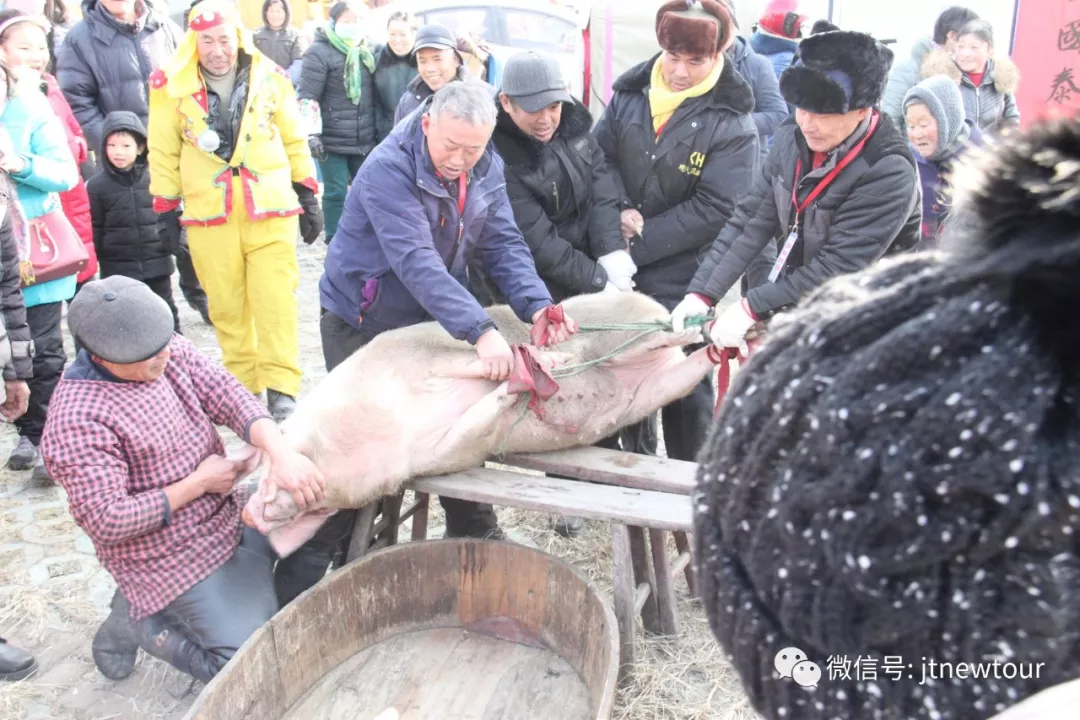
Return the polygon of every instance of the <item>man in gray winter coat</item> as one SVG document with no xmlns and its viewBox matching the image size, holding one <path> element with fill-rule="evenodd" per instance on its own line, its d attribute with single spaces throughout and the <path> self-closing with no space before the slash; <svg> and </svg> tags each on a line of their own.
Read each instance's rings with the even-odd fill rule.
<svg viewBox="0 0 1080 720">
<path fill-rule="evenodd" d="M 915 161 L 905 137 L 875 109 L 880 100 L 893 53 L 866 34 L 837 31 L 803 39 L 792 65 L 784 72 L 780 83 L 785 99 L 796 107 L 794 122 L 785 123 L 776 134 L 767 162 L 708 252 L 671 320 L 680 331 L 687 317 L 705 314 L 745 273 L 749 287 L 740 303 L 730 306 L 715 322 L 709 332 L 716 346 L 740 348 L 754 323 L 790 306 L 831 277 L 863 269 L 878 260 L 888 250 L 914 247 L 920 238 L 921 198 Z"/>
<path fill-rule="evenodd" d="M 941 12 L 935 23 L 933 37 L 919 39 L 913 47 L 910 56 L 896 63 L 890 71 L 881 105 L 882 110 L 902 132 L 906 132 L 906 124 L 904 116 L 903 100 L 907 92 L 925 77 L 922 71 L 923 64 L 935 48 L 942 48 L 951 54 L 955 48 L 959 32 L 970 20 L 978 19 L 978 15 L 973 11 L 964 7 L 952 6 Z"/>
</svg>

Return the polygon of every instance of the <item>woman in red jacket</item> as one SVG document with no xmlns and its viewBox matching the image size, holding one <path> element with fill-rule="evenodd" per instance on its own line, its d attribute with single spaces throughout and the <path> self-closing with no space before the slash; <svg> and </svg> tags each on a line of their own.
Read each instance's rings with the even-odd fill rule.
<svg viewBox="0 0 1080 720">
<path fill-rule="evenodd" d="M 78 167 L 87 161 L 88 145 L 84 135 L 54 77 L 45 71 L 49 62 L 49 52 L 47 39 L 48 27 L 44 18 L 26 15 L 26 22 L 19 22 L 9 27 L 0 37 L 0 50 L 9 67 L 25 66 L 41 73 L 45 93 L 53 111 L 65 129 L 69 146 Z M 84 181 L 80 176 L 77 186 L 68 191 L 59 194 L 63 211 L 85 246 L 89 255 L 89 262 L 77 278 L 79 287 L 94 276 L 98 267 L 93 241 L 89 199 Z M 0 11 L 0 24 L 20 14 L 17 10 Z"/>
</svg>

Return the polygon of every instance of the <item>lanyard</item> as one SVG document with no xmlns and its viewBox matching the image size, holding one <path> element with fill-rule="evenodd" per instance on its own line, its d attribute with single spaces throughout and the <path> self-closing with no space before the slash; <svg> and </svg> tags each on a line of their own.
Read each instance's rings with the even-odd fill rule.
<svg viewBox="0 0 1080 720">
<path fill-rule="evenodd" d="M 777 257 L 776 261 L 768 277 L 770 282 L 775 282 L 779 277 L 799 237 L 799 225 L 802 212 L 810 206 L 851 162 L 859 155 L 874 132 L 879 122 L 879 115 L 875 112 L 872 116 L 867 132 L 861 140 L 843 156 L 832 170 L 824 176 L 801 204 L 797 195 L 802 168 L 801 157 L 797 161 L 793 182 L 792 201 L 795 212 L 795 219 L 791 230 Z"/>
</svg>

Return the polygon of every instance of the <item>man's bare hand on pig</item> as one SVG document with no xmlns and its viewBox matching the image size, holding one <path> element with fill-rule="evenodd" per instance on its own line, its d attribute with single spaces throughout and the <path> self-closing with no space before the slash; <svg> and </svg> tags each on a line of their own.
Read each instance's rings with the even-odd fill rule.
<svg viewBox="0 0 1080 720">
<path fill-rule="evenodd" d="M 232 460 L 220 455 L 212 454 L 203 460 L 198 466 L 195 472 L 199 479 L 199 486 L 203 494 L 226 494 L 231 490 L 237 479 L 242 473 L 246 465 L 245 461 Z"/>
<path fill-rule="evenodd" d="M 251 427 L 249 433 L 251 444 L 265 452 L 269 460 L 269 470 L 262 481 L 262 494 L 265 502 L 272 502 L 279 488 L 289 494 L 298 508 L 306 509 L 324 500 L 326 483 L 322 474 L 308 457 L 297 452 L 289 446 L 276 423 L 268 417 L 255 422 Z"/>
<path fill-rule="evenodd" d="M 482 334 L 476 343 L 476 351 L 483 364 L 484 376 L 493 381 L 503 381 L 509 377 L 513 368 L 514 360 L 510 346 L 499 332 L 494 329 L 489 329 Z"/>
</svg>

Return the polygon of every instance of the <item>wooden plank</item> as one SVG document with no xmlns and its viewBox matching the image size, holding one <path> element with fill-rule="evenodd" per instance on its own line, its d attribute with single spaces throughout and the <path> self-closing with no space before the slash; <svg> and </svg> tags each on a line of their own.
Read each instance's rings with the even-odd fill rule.
<svg viewBox="0 0 1080 720">
<path fill-rule="evenodd" d="M 696 463 L 593 447 L 583 447 L 545 453 L 509 455 L 500 463 L 506 465 L 544 472 L 609 485 L 685 495 L 692 494 L 696 481 Z"/>
<path fill-rule="evenodd" d="M 382 503 L 381 517 L 374 530 L 377 542 L 382 542 L 386 546 L 397 544 L 398 531 L 401 520 L 400 516 L 404 490 L 392 496 L 384 497 Z"/>
<path fill-rule="evenodd" d="M 452 628 L 414 632 L 390 639 L 355 655 L 322 678 L 287 714 L 284 720 L 369 720 L 390 707 L 399 711 L 401 720 L 429 720 L 433 718 L 454 718 L 458 720 L 519 720 L 523 718 L 542 720 L 584 720 L 594 718 L 585 685 L 566 661 L 549 650 L 534 648 Z"/>
<path fill-rule="evenodd" d="M 412 541 L 419 541 L 426 540 L 427 536 L 428 516 L 430 505 L 430 499 L 428 495 L 424 493 L 415 493 L 414 513 L 411 536 Z"/>
<path fill-rule="evenodd" d="M 671 566 L 670 570 L 672 579 L 674 579 L 678 574 L 683 572 L 688 567 L 691 560 L 691 556 L 687 551 L 679 554 Z"/>
<path fill-rule="evenodd" d="M 579 481 L 526 475 L 514 472 L 482 468 L 477 468 L 454 474 L 412 480 L 411 487 L 419 492 L 544 512 L 576 516 L 610 523 L 669 530 L 690 530 L 692 523 L 692 511 L 689 497 L 664 493 L 585 483 Z"/>
<path fill-rule="evenodd" d="M 686 554 L 688 558 L 688 562 L 684 566 L 687 585 L 691 597 L 698 597 L 693 559 L 693 555 L 686 532 L 674 532 L 673 535 L 676 547 L 680 555 Z"/>
<path fill-rule="evenodd" d="M 377 502 L 372 502 L 359 510 L 352 534 L 346 562 L 351 562 L 363 556 L 369 552 L 372 538 L 374 533 L 374 520 L 377 509 Z"/>
<path fill-rule="evenodd" d="M 619 627 L 620 643 L 620 677 L 625 677 L 636 663 L 635 632 L 635 590 L 628 527 L 614 522 L 611 526 L 613 565 L 612 577 L 614 608 Z"/>
<path fill-rule="evenodd" d="M 649 529 L 649 541 L 655 576 L 655 583 L 654 587 L 658 611 L 660 632 L 666 635 L 678 635 L 678 624 L 675 595 L 672 580 L 672 575 L 667 553 L 666 539 L 663 531 Z"/>
<path fill-rule="evenodd" d="M 650 589 L 640 606 L 635 601 L 635 610 L 641 614 L 644 630 L 655 634 L 661 632 L 655 589 L 656 581 L 653 576 L 644 530 L 640 527 L 630 526 L 628 530 L 630 539 L 631 554 L 635 583 L 639 588 L 643 585 Z"/>
</svg>

